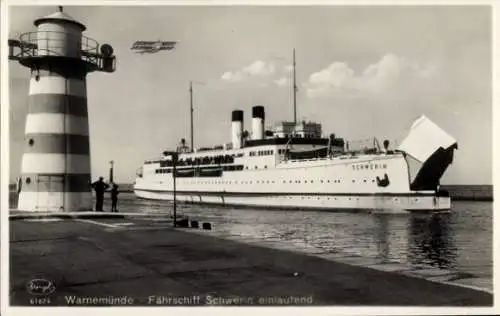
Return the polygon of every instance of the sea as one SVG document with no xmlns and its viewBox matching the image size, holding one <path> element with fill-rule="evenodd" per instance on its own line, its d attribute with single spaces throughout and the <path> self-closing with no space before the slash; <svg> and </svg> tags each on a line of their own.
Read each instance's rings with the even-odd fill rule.
<svg viewBox="0 0 500 316">
<path fill-rule="evenodd" d="M 431 214 L 412 213 L 404 214 L 378 214 L 366 212 L 298 210 L 251 208 L 237 208 L 226 206 L 187 204 L 177 204 L 177 214 L 194 220 L 211 223 L 213 229 L 205 233 L 218 237 L 266 246 L 301 252 L 330 259 L 354 258 L 361 265 L 391 264 L 408 269 L 431 271 L 436 276 L 452 273 L 455 279 L 479 280 L 480 287 L 492 290 L 493 268 L 492 246 L 493 242 L 493 201 L 470 201 L 454 200 L 450 212 Z M 147 212 L 164 213 L 166 217 L 173 214 L 173 204 L 168 201 L 154 201 L 139 199 L 131 193 L 120 193 L 118 206 L 119 212 Z M 104 205 L 104 211 L 110 209 L 110 202 L 107 198 Z"/>
</svg>

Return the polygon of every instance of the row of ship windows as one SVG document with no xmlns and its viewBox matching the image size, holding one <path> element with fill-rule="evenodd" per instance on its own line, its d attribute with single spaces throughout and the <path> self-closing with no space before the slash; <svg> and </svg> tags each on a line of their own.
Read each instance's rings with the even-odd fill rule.
<svg viewBox="0 0 500 316">
<path fill-rule="evenodd" d="M 261 156 L 274 155 L 274 150 L 264 150 L 262 151 L 255 151 L 249 152 L 249 156 L 253 157 L 254 156 Z M 278 154 L 285 154 L 286 150 L 287 149 L 278 149 Z"/>
<path fill-rule="evenodd" d="M 231 165 L 227 166 L 222 166 L 218 169 L 208 168 L 199 168 L 197 169 L 204 170 L 212 170 L 217 171 L 215 170 L 232 171 L 240 171 L 244 169 L 243 165 Z M 155 173 L 157 174 L 162 173 L 172 173 L 173 169 L 174 168 L 165 168 L 161 169 L 155 169 Z M 181 168 L 177 168 L 177 172 L 187 171 L 191 171 L 196 170 L 193 168 L 185 168 L 187 169 Z"/>
<path fill-rule="evenodd" d="M 247 181 L 241 181 L 233 180 L 235 181 L 227 180 L 211 180 L 205 181 L 193 180 L 188 183 L 189 184 L 245 184 L 253 184 L 255 181 L 255 184 L 274 184 L 279 181 L 270 180 L 264 181 L 265 180 Z M 343 183 L 343 180 L 318 180 L 320 181 L 315 183 L 322 183 L 320 184 L 329 183 Z M 282 180 L 282 184 L 291 183 L 302 184 L 301 180 Z M 365 179 L 362 181 L 357 182 L 360 183 L 366 183 L 370 182 L 375 183 L 375 179 L 369 180 Z M 313 180 L 304 180 L 303 182 L 306 184 L 313 184 L 316 182 Z M 356 183 L 356 180 L 352 180 L 352 183 Z"/>
<path fill-rule="evenodd" d="M 387 165 L 385 164 L 371 164 L 369 165 L 354 165 L 352 166 L 353 170 L 360 170 L 367 169 L 365 170 L 371 169 L 369 170 L 380 169 L 387 169 Z M 234 169 L 230 168 L 232 166 L 224 166 L 223 169 L 224 171 L 228 170 L 229 171 L 236 170 L 238 171 L 243 169 L 243 165 L 242 167 L 241 165 Z M 155 173 L 171 173 L 171 169 L 157 169 L 156 168 Z M 263 168 L 267 170 L 267 165 L 264 165 Z M 247 170 L 250 168 L 247 166 L 245 166 L 245 169 Z M 254 166 L 254 169 L 258 169 L 258 166 Z"/>
<path fill-rule="evenodd" d="M 369 170 L 380 169 L 385 169 L 387 168 L 387 164 L 368 164 L 364 165 L 356 164 L 357 165 L 352 165 L 352 169 L 355 170 L 360 170 L 367 169 L 365 170 L 371 169 Z"/>
<path fill-rule="evenodd" d="M 249 156 L 253 157 L 254 156 L 263 156 L 272 155 L 274 154 L 274 150 L 264 150 L 260 151 L 253 151 L 249 152 Z"/>
</svg>

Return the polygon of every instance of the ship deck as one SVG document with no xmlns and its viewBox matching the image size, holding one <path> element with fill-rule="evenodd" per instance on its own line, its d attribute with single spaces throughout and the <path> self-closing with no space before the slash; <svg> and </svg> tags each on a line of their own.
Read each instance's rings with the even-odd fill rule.
<svg viewBox="0 0 500 316">
<path fill-rule="evenodd" d="M 371 305 L 414 306 L 492 306 L 494 296 L 485 292 L 347 264 L 293 252 L 240 243 L 210 236 L 192 228 L 173 228 L 168 218 L 123 216 L 108 218 L 101 213 L 94 218 L 62 217 L 47 217 L 32 215 L 31 219 L 19 215 L 10 219 L 11 305 L 23 305 L 42 304 L 67 306 L 69 298 L 86 297 L 127 296 L 133 300 L 132 305 L 174 305 L 168 298 L 181 298 L 181 305 L 205 305 L 234 302 L 217 300 L 215 298 L 238 298 L 236 304 L 247 305 L 250 297 L 254 305 L 267 303 L 262 297 L 284 298 L 288 297 L 303 298 L 302 305 L 347 305 L 354 306 Z M 50 301 L 29 301 L 35 298 L 26 291 L 26 284 L 34 278 L 43 278 L 54 283 L 57 290 L 48 297 Z"/>
</svg>

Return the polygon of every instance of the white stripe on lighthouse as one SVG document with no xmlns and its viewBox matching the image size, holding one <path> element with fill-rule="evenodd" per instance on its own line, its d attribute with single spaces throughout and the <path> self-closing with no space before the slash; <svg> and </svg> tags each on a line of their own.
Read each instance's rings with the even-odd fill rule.
<svg viewBox="0 0 500 316">
<path fill-rule="evenodd" d="M 67 79 L 63 77 L 55 76 L 40 76 L 37 81 L 35 77 L 30 79 L 29 93 L 30 95 L 41 94 L 55 94 L 68 95 L 82 97 L 86 97 L 86 83 L 84 80 L 74 79 Z"/>
<path fill-rule="evenodd" d="M 33 113 L 27 115 L 25 134 L 66 134 L 86 136 L 89 136 L 88 117 L 81 117 L 56 113 Z"/>
<path fill-rule="evenodd" d="M 90 159 L 89 155 L 66 155 L 62 153 L 61 154 L 35 153 L 24 153 L 22 160 L 22 173 L 54 174 L 62 173 L 71 174 L 90 174 Z"/>
<path fill-rule="evenodd" d="M 29 211 L 87 211 L 92 209 L 93 202 L 92 195 L 90 192 L 21 192 L 19 198 L 18 210 Z"/>
</svg>

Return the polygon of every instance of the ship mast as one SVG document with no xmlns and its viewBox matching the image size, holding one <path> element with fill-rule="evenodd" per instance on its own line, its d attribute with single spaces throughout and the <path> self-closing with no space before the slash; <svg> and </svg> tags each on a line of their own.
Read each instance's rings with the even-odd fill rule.
<svg viewBox="0 0 500 316">
<path fill-rule="evenodd" d="M 190 81 L 190 86 L 189 90 L 190 94 L 190 144 L 191 152 L 194 152 L 194 136 L 193 117 L 193 96 L 192 81 Z"/>
<path fill-rule="evenodd" d="M 293 92 L 293 98 L 294 116 L 294 123 L 296 126 L 297 122 L 297 119 L 296 102 L 297 87 L 296 84 L 296 70 L 295 51 L 295 47 L 293 50 Z"/>
</svg>

